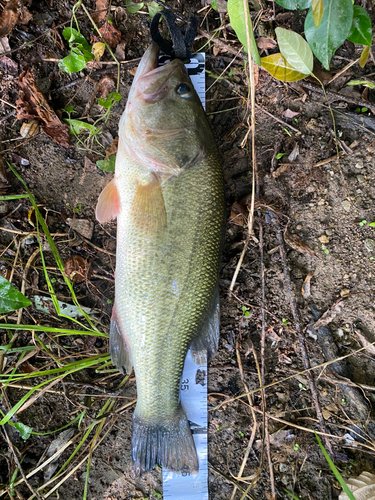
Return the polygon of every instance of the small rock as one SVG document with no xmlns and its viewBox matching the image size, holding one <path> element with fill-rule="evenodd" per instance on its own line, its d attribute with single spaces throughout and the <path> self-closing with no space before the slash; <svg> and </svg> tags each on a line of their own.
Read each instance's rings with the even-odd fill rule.
<svg viewBox="0 0 375 500">
<path fill-rule="evenodd" d="M 363 160 L 359 160 L 355 165 L 356 168 L 361 168 L 359 169 L 363 168 Z"/>
<path fill-rule="evenodd" d="M 0 204 L 0 214 L 4 214 L 8 212 L 8 203 L 5 201 L 1 201 Z"/>
<path fill-rule="evenodd" d="M 322 235 L 318 238 L 321 243 L 326 244 L 324 243 L 329 243 L 329 238 L 325 235 L 324 234 Z"/>
<path fill-rule="evenodd" d="M 342 289 L 340 293 L 341 297 L 345 297 L 349 296 L 350 292 L 350 290 L 345 288 L 346 289 Z"/>
<path fill-rule="evenodd" d="M 366 239 L 364 243 L 365 247 L 368 252 L 372 252 L 375 248 L 375 241 L 372 239 Z"/>
<path fill-rule="evenodd" d="M 356 176 L 359 183 L 364 183 L 365 181 L 365 177 L 362 175 L 359 174 Z"/>
<path fill-rule="evenodd" d="M 342 203 L 342 206 L 346 212 L 349 212 L 351 209 L 351 205 L 350 201 L 346 200 L 345 199 Z"/>
</svg>

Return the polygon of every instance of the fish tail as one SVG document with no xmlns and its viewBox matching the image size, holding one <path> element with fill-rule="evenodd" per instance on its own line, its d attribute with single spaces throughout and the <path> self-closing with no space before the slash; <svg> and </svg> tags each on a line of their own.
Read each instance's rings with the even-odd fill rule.
<svg viewBox="0 0 375 500">
<path fill-rule="evenodd" d="M 179 473 L 197 473 L 199 468 L 197 455 L 194 442 L 186 415 L 180 405 L 175 415 L 160 422 L 150 422 L 134 414 L 133 418 L 132 449 L 133 463 L 136 475 L 140 475 L 155 468 L 156 464 L 168 470 Z"/>
</svg>

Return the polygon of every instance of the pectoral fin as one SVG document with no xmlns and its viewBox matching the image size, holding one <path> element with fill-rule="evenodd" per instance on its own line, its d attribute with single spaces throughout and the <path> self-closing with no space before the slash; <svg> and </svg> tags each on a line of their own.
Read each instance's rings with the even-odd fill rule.
<svg viewBox="0 0 375 500">
<path fill-rule="evenodd" d="M 96 217 L 99 222 L 104 223 L 116 218 L 120 211 L 120 201 L 116 184 L 114 178 L 103 190 L 100 195 L 98 201 L 96 208 Z"/>
<path fill-rule="evenodd" d="M 117 315 L 116 306 L 114 305 L 112 313 L 110 328 L 109 351 L 113 365 L 117 367 L 120 372 L 124 374 L 130 374 L 132 370 L 132 366 L 131 352 L 126 340 L 126 336 L 122 329 L 120 320 Z"/>
<path fill-rule="evenodd" d="M 190 347 L 194 362 L 199 365 L 203 365 L 207 362 L 207 358 L 210 359 L 215 353 L 218 347 L 219 337 L 220 316 L 219 293 L 218 285 L 216 285 L 215 291 L 206 317 L 201 330 L 193 340 Z"/>
<path fill-rule="evenodd" d="M 133 219 L 138 228 L 150 236 L 158 236 L 162 235 L 166 228 L 167 224 L 167 215 L 162 191 L 159 179 L 156 174 L 152 174 L 150 182 L 147 184 L 143 184 L 139 183 L 137 187 L 131 209 Z"/>
</svg>

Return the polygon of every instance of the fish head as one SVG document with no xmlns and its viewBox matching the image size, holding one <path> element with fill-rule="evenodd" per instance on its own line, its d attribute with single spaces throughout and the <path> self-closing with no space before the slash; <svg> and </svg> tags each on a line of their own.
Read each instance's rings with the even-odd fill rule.
<svg viewBox="0 0 375 500">
<path fill-rule="evenodd" d="M 177 175 L 185 168 L 191 165 L 195 158 L 204 156 L 205 138 L 211 135 L 200 100 L 194 88 L 183 62 L 177 59 L 171 61 L 161 66 L 158 65 L 158 48 L 154 43 L 146 51 L 138 67 L 128 98 L 126 109 L 120 123 L 120 142 L 133 159 L 145 165 L 163 176 Z"/>
</svg>

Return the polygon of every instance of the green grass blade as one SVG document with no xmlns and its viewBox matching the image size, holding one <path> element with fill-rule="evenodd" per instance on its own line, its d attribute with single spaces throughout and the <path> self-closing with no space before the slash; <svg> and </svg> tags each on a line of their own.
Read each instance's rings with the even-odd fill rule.
<svg viewBox="0 0 375 500">
<path fill-rule="evenodd" d="M 343 490 L 350 500 L 356 500 L 353 494 L 345 482 L 339 471 L 338 471 L 333 462 L 326 451 L 320 440 L 319 436 L 315 433 L 315 436 L 321 449 L 323 454 L 336 478 L 339 482 Z"/>
</svg>

